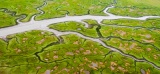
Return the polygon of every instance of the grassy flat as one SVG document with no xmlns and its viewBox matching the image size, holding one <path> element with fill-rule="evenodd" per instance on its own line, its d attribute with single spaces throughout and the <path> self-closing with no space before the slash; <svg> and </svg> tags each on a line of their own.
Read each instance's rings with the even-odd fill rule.
<svg viewBox="0 0 160 74">
<path fill-rule="evenodd" d="M 156 16 L 160 15 L 159 11 L 160 13 L 160 4 L 159 6 L 160 1 L 158 0 L 131 0 L 133 1 L 129 0 L 116 0 L 115 8 L 110 9 L 109 12 L 115 14 L 115 15 L 130 16 L 138 17 L 141 16 L 154 15 L 158 15 Z"/>
<path fill-rule="evenodd" d="M 159 32 L 160 30 L 150 30 L 142 28 L 138 29 L 133 27 L 132 28 L 124 27 L 111 26 L 105 25 L 106 26 L 102 26 L 102 28 L 100 30 L 102 34 L 104 37 L 113 36 L 119 37 L 125 39 L 131 40 L 132 39 L 137 40 L 143 43 L 149 43 L 154 45 L 158 47 L 159 48 L 160 47 L 159 44 L 159 40 L 160 36 L 159 38 Z"/>
<path fill-rule="evenodd" d="M 11 52 L 11 54 L 21 54 L 25 55 L 34 54 L 37 50 L 41 51 L 40 50 L 49 44 L 53 42 L 56 42 L 57 41 L 56 37 L 53 36 L 46 32 L 35 30 L 36 31 L 32 31 L 25 33 L 15 35 L 11 35 L 7 37 L 10 39 L 8 46 L 8 48 Z"/>
<path fill-rule="evenodd" d="M 160 19 L 158 18 L 156 19 L 147 19 L 146 21 L 144 20 L 135 20 L 123 19 L 109 20 L 103 20 L 102 23 L 108 25 L 122 26 L 131 27 L 140 27 L 150 29 L 159 29 L 160 27 Z"/>
<path fill-rule="evenodd" d="M 120 19 L 116 19 L 118 20 L 103 20 L 102 22 L 103 24 L 100 29 L 101 33 L 105 39 L 104 40 L 107 44 L 114 47 L 119 49 L 120 50 L 125 53 L 130 54 L 138 58 L 143 59 L 143 58 L 147 59 L 147 60 L 152 62 L 159 66 L 160 65 L 158 60 L 160 59 L 158 58 L 160 49 L 159 42 L 159 32 L 160 34 L 159 25 L 159 19 L 147 19 L 146 21 L 134 20 Z"/>
<path fill-rule="evenodd" d="M 89 19 L 82 20 L 88 24 L 88 28 L 93 28 L 94 26 L 98 26 L 98 22 L 95 20 L 90 19 Z"/>
<path fill-rule="evenodd" d="M 17 1 L 13 0 L 2 0 L 0 6 L 0 28 L 5 27 L 12 26 L 16 24 L 16 19 L 21 17 L 21 15 L 25 15 L 24 14 L 28 16 L 24 19 L 21 21 L 25 22 L 29 21 L 31 17 L 32 16 L 37 13 L 38 13 L 40 12 L 36 10 L 37 7 L 43 4 L 43 0 L 33 0 L 35 1 L 31 0 L 26 0 L 28 1 L 22 0 L 15 0 Z M 3 12 L 6 11 L 3 9 L 7 9 L 7 12 Z"/>
<path fill-rule="evenodd" d="M 107 44 L 116 48 L 117 48 L 123 52 L 134 56 L 140 59 L 143 59 L 144 58 L 151 62 L 155 63 L 156 65 L 160 66 L 159 62 L 160 63 L 158 60 L 160 60 L 160 58 L 158 58 L 158 57 L 160 53 L 159 51 L 160 51 L 159 49 L 158 51 L 154 46 L 150 45 L 142 44 L 135 41 L 132 41 L 122 40 L 118 38 L 110 38 L 110 40 L 104 40 L 106 43 Z"/>
<path fill-rule="evenodd" d="M 94 37 L 98 37 L 98 36 L 96 32 L 96 27 L 95 27 L 91 29 L 86 28 L 84 25 L 84 24 L 77 22 L 72 21 L 70 22 L 65 22 L 53 24 L 52 24 L 48 26 L 52 29 L 55 29 L 61 31 L 69 31 L 78 32 L 83 34 L 87 36 Z"/>
<path fill-rule="evenodd" d="M 106 15 L 103 12 L 103 10 L 113 2 L 112 0 L 102 0 L 96 1 L 98 0 L 91 0 L 93 1 L 89 0 L 57 0 L 51 1 L 52 0 L 48 1 L 48 2 L 47 6 L 46 6 L 41 9 L 45 11 L 45 14 L 42 15 L 37 17 L 36 19 L 38 20 L 52 18 L 65 16 L 67 13 L 69 16 L 80 15 L 88 15 L 86 14 L 95 15 Z"/>
<path fill-rule="evenodd" d="M 10 74 L 10 73 L 14 74 L 21 73 L 28 73 L 32 74 L 37 72 L 36 68 L 33 68 L 36 64 L 42 65 L 38 63 L 41 61 L 35 56 L 36 52 L 40 52 L 43 48 L 47 47 L 47 45 L 56 43 L 58 40 L 52 33 L 44 31 L 34 30 L 35 31 L 30 31 L 23 33 L 11 35 L 7 36 L 7 42 L 0 39 L 1 48 L 0 49 L 0 64 L 1 68 L 0 73 L 6 74 Z M 32 68 L 30 68 L 31 66 Z"/>
<path fill-rule="evenodd" d="M 3 41 L 5 40 L 0 39 L 0 48 L 1 46 L 0 51 L 0 56 L 3 56 L 6 52 L 7 54 L 7 48 L 6 50 L 7 46 L 7 42 Z"/>
<path fill-rule="evenodd" d="M 31 0 L 26 0 L 28 1 L 22 0 L 18 0 L 14 1 L 8 0 L 3 0 L 2 2 L 1 0 L 0 8 L 5 8 L 9 10 L 9 11 L 13 11 L 16 12 L 16 15 L 26 14 L 27 16 L 27 18 L 22 21 L 29 21 L 29 20 L 33 14 L 38 13 L 39 13 L 36 9 L 37 7 L 43 4 L 43 0 L 33 0 L 35 1 Z"/>
<path fill-rule="evenodd" d="M 108 73 L 110 74 L 115 73 L 119 73 L 123 74 L 124 73 L 137 74 L 141 73 L 142 68 L 145 72 L 155 73 L 159 73 L 159 71 L 155 69 L 150 65 L 144 62 L 135 62 L 133 59 L 125 57 L 120 54 L 116 52 L 112 52 L 108 49 L 102 46 L 98 43 L 94 42 L 93 41 L 84 39 L 73 34 L 62 36 L 61 37 L 62 42 L 55 43 L 57 40 L 55 36 L 48 32 L 36 30 L 33 31 L 31 31 L 19 34 L 13 35 L 8 36 L 8 42 L 1 40 L 0 41 L 1 44 L 5 45 L 4 48 L 7 46 L 10 51 L 11 52 L 1 56 L 0 57 L 0 73 L 6 74 L 10 73 L 14 74 L 21 73 L 36 74 L 34 73 L 40 74 L 44 73 L 48 73 L 48 72 L 52 74 L 57 73 L 79 73 L 84 74 L 88 73 L 91 74 Z M 52 42 L 55 44 L 50 44 Z M 31 50 L 27 51 L 29 50 L 27 49 L 33 49 Z M 43 41 L 41 40 L 44 39 Z M 33 44 L 34 46 L 31 45 Z M 27 46 L 29 47 L 24 47 Z"/>
<path fill-rule="evenodd" d="M 12 26 L 16 24 L 15 18 L 16 20 L 16 17 L 14 17 L 8 14 L 1 12 L 0 13 L 0 28 L 11 26 Z"/>
<path fill-rule="evenodd" d="M 156 68 L 151 67 L 151 65 L 146 64 L 148 63 L 142 62 L 136 62 L 136 71 L 139 71 L 140 70 L 142 74 L 142 72 L 145 73 L 143 72 L 151 74 L 156 74 L 160 72 L 160 71 L 155 69 Z"/>
</svg>

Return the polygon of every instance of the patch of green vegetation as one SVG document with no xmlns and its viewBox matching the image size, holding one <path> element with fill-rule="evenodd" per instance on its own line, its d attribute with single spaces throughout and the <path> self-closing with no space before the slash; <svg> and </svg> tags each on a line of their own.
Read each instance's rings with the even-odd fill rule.
<svg viewBox="0 0 160 74">
<path fill-rule="evenodd" d="M 7 51 L 6 47 L 7 49 L 7 42 L 3 41 L 5 40 L 0 39 L 0 56 L 3 56 Z"/>
<path fill-rule="evenodd" d="M 95 15 L 106 15 L 103 13 L 103 9 L 105 9 L 105 7 L 111 5 L 109 4 L 113 3 L 113 0 L 97 0 L 99 1 L 95 0 L 49 0 L 47 6 L 46 6 L 41 9 L 45 11 L 45 14 L 44 14 L 35 18 L 38 20 L 52 18 L 65 16 L 67 13 L 69 16 L 78 15 L 88 15 L 86 14 Z"/>
<path fill-rule="evenodd" d="M 147 74 L 147 70 L 151 71 L 148 73 L 150 74 L 159 73 L 160 71 L 156 69 L 150 65 L 144 62 L 136 62 L 136 65 L 134 60 L 121 55 L 122 54 L 116 53 L 118 52 L 114 52 L 106 56 L 105 60 L 106 64 L 105 63 L 106 67 L 102 70 L 102 74 L 108 73 L 109 74 L 118 74 L 116 73 L 121 74 L 142 74 L 141 71 L 141 69 L 144 69 Z"/>
<path fill-rule="evenodd" d="M 134 60 L 123 56 L 120 54 L 116 52 L 112 52 L 112 53 L 106 56 L 105 59 L 105 63 L 106 61 L 105 67 L 102 72 L 104 74 L 106 73 L 111 74 L 117 73 L 122 74 L 135 74 L 139 73 L 138 69 L 136 72 L 134 69 L 135 65 L 134 64 Z"/>
<path fill-rule="evenodd" d="M 150 61 L 155 63 L 156 65 L 160 65 L 158 60 L 160 60 L 158 57 L 160 53 L 159 54 L 160 49 L 159 42 L 160 38 L 159 33 L 160 35 L 159 24 L 159 19 L 148 19 L 147 21 L 131 20 L 124 19 L 120 19 L 118 20 L 103 20 L 102 23 L 106 25 L 102 25 L 100 30 L 102 35 L 106 38 L 108 39 L 103 40 L 109 45 L 117 48 L 125 53 L 130 54 L 138 58 L 144 58 Z"/>
<path fill-rule="evenodd" d="M 94 42 L 93 41 L 84 39 L 73 34 L 62 36 L 61 35 L 62 42 L 57 44 L 50 45 L 49 43 L 52 42 L 56 42 L 57 40 L 54 35 L 50 35 L 52 33 L 43 31 L 35 30 L 36 31 L 32 31 L 14 35 L 11 35 L 6 38 L 10 39 L 8 41 L 9 43 L 8 48 L 10 51 L 10 53 L 6 53 L 4 56 L 0 56 L 0 73 L 6 74 L 9 73 L 15 74 L 20 73 L 18 74 L 24 73 L 31 74 L 38 73 L 36 74 L 49 73 L 71 73 L 69 74 L 77 73 L 84 74 L 88 73 L 90 74 L 103 73 L 103 74 L 107 73 L 111 74 L 114 73 L 118 73 L 122 74 L 126 73 L 133 74 L 137 74 L 141 73 L 141 69 L 145 70 L 146 72 L 150 71 L 150 73 L 159 73 L 159 70 L 156 69 L 150 65 L 146 63 L 140 62 L 136 62 L 136 66 L 134 60 L 130 58 L 128 58 L 116 52 L 112 52 L 98 43 Z M 24 46 L 19 49 L 23 49 L 26 53 L 28 49 L 32 49 L 32 47 L 33 47 L 37 48 L 29 51 L 36 51 L 33 53 L 28 54 L 19 54 L 23 52 L 19 50 L 16 54 L 14 51 L 13 46 L 11 48 L 11 45 L 14 41 L 15 37 L 16 39 L 15 46 L 19 47 Z M 37 45 L 37 43 L 39 44 L 39 40 L 44 39 L 44 38 L 48 39 L 46 40 L 39 45 Z M 5 45 L 7 43 L 0 39 L 0 43 Z M 38 54 L 37 55 L 33 54 L 35 53 L 38 52 Z M 48 36 L 53 36 L 49 39 Z M 26 43 L 28 47 L 28 48 L 25 47 Z M 30 43 L 34 45 L 34 46 L 31 46 Z M 46 42 L 48 42 L 46 47 Z M 39 51 L 42 50 L 41 52 Z"/>
<path fill-rule="evenodd" d="M 140 73 L 141 67 L 136 69 L 135 61 L 132 59 L 125 57 L 120 54 L 116 52 L 111 52 L 110 54 L 108 49 L 101 46 L 97 43 L 95 43 L 92 41 L 83 39 L 75 35 L 65 35 L 67 36 L 62 36 L 63 40 L 64 38 L 64 42 L 60 44 L 51 46 L 51 47 L 44 49 L 47 50 L 43 52 L 38 55 L 41 55 L 42 60 L 43 60 L 47 62 L 54 62 L 58 63 L 54 68 L 50 69 L 54 71 L 50 73 L 76 73 L 78 72 L 83 74 L 83 73 L 85 74 L 86 72 L 90 74 L 101 73 L 105 74 L 106 73 L 110 73 L 108 74 L 115 73 L 121 73 L 119 74 L 127 73 L 131 74 L 136 73 Z M 151 69 L 155 69 L 151 66 L 147 66 L 146 68 L 144 67 L 143 69 L 148 69 L 148 67 Z M 158 72 L 158 70 L 153 70 L 154 72 Z"/>
<path fill-rule="evenodd" d="M 16 17 L 14 17 L 8 14 L 1 12 L 0 13 L 0 28 L 11 26 L 12 26 L 16 24 L 15 18 L 16 20 Z"/>
<path fill-rule="evenodd" d="M 21 73 L 19 74 L 24 73 L 33 74 L 38 72 L 39 73 L 41 71 L 38 71 L 37 67 L 34 67 L 38 64 L 39 66 L 43 65 L 42 61 L 40 64 L 40 61 L 36 55 L 34 54 L 38 52 L 39 52 L 52 43 L 54 43 L 58 42 L 58 40 L 52 33 L 44 31 L 34 30 L 32 31 L 30 31 L 18 34 L 11 35 L 7 36 L 7 42 L 6 42 L 1 39 L 0 40 L 0 58 L 0 73 L 6 74 L 10 74 L 10 73 L 14 74 Z"/>
<path fill-rule="evenodd" d="M 134 20 L 124 19 L 110 20 L 103 20 L 102 23 L 108 25 L 122 26 L 125 26 L 128 27 L 126 26 L 131 27 L 140 27 L 150 29 L 151 28 L 155 29 L 153 28 L 158 29 L 160 28 L 160 20 L 158 17 L 157 19 L 153 19 L 141 20 Z"/>
<path fill-rule="evenodd" d="M 39 12 L 35 9 L 39 6 L 42 5 L 44 0 L 26 0 L 28 1 L 22 0 L 18 0 L 14 1 L 8 0 L 3 0 L 2 2 L 1 0 L 0 8 L 5 8 L 9 10 L 9 11 L 13 11 L 16 12 L 16 15 L 26 14 L 27 15 L 27 19 L 26 17 L 23 21 L 29 21 L 29 20 L 33 14 L 37 13 Z"/>
<path fill-rule="evenodd" d="M 160 36 L 159 37 L 160 32 L 159 32 L 160 30 L 149 30 L 142 28 L 143 29 L 139 28 L 141 29 L 134 28 L 122 27 L 113 26 L 103 25 L 100 30 L 102 35 L 104 36 L 102 37 L 114 36 L 119 37 L 121 38 L 130 40 L 133 39 L 143 43 L 147 43 L 152 44 L 159 48 L 160 48 L 159 44 Z"/>
<path fill-rule="evenodd" d="M 33 54 L 38 51 L 39 51 L 46 46 L 51 43 L 56 42 L 57 42 L 57 38 L 53 35 L 50 35 L 52 34 L 44 31 L 34 30 L 32 31 L 31 31 L 19 34 L 13 35 L 8 36 L 7 38 L 11 38 L 8 45 L 8 48 L 11 52 L 11 54 L 17 54 L 21 55 L 19 54 L 28 55 Z"/>
<path fill-rule="evenodd" d="M 98 25 L 98 22 L 95 20 L 90 19 L 89 19 L 82 20 L 88 24 L 88 28 L 93 28 L 93 27 Z"/>
<path fill-rule="evenodd" d="M 129 0 L 116 0 L 115 8 L 110 9 L 109 12 L 115 14 L 115 15 L 130 16 L 138 17 L 140 16 L 155 15 L 159 16 L 160 15 L 159 11 L 160 13 L 160 4 L 159 6 L 160 1 L 158 0 L 131 0 L 133 1 Z"/>
<path fill-rule="evenodd" d="M 60 44 L 51 46 L 51 47 L 44 49 L 47 50 L 39 54 L 41 56 L 42 60 L 43 60 L 47 62 L 57 62 L 58 64 L 58 65 L 54 67 L 54 69 L 53 73 L 59 73 L 57 72 L 63 73 L 63 72 L 67 73 L 67 70 L 69 73 L 73 73 L 78 72 L 82 69 L 84 69 L 81 73 L 86 70 L 91 70 L 91 67 L 89 66 L 91 62 L 102 61 L 105 55 L 106 54 L 107 54 L 109 50 L 105 48 L 104 47 L 99 45 L 99 44 L 94 42 L 90 40 L 86 40 L 79 37 L 75 35 L 65 35 L 67 36 L 62 36 L 62 37 L 64 40 L 64 42 Z M 73 69 L 74 67 L 74 71 Z"/>
<path fill-rule="evenodd" d="M 50 28 L 53 29 L 61 31 L 73 31 L 81 33 L 87 36 L 94 37 L 94 38 L 99 36 L 97 35 L 96 31 L 96 27 L 95 27 L 91 29 L 86 28 L 85 29 L 84 24 L 77 22 L 72 21 L 70 22 L 63 22 L 49 25 Z"/>
<path fill-rule="evenodd" d="M 156 69 L 150 65 L 145 62 L 136 62 L 136 71 L 140 71 L 142 73 L 143 72 L 144 73 L 145 72 L 147 74 L 155 74 L 160 73 L 160 71 Z"/>
<path fill-rule="evenodd" d="M 2 52 L 0 58 L 0 66 L 7 66 L 12 67 L 16 65 L 26 64 L 34 62 L 34 63 L 38 63 L 39 61 L 38 59 L 34 54 L 42 49 L 46 46 L 51 43 L 56 42 L 58 41 L 56 37 L 53 35 L 51 35 L 51 33 L 43 31 L 35 30 L 33 31 L 31 31 L 19 34 L 11 35 L 7 37 L 9 39 L 8 43 L 4 41 L 1 40 L 0 42 L 1 46 L 0 51 Z M 8 52 L 5 52 L 6 51 Z"/>
<path fill-rule="evenodd" d="M 160 50 L 155 50 L 157 49 L 153 46 L 151 45 L 142 44 L 138 42 L 134 41 L 130 40 L 132 41 L 123 40 L 118 38 L 111 38 L 108 40 L 104 40 L 106 43 L 107 44 L 116 48 L 117 48 L 125 53 L 135 56 L 136 58 L 143 59 L 143 58 L 147 59 L 147 60 L 152 62 L 159 66 L 160 66 L 159 62 L 160 63 L 159 59 L 160 61 L 160 58 L 158 58 L 160 53 L 159 51 L 160 51 Z"/>
<path fill-rule="evenodd" d="M 104 54 L 108 53 L 109 50 L 103 47 L 104 46 L 99 46 L 101 45 L 90 40 L 86 40 L 79 37 L 75 35 L 68 35 L 66 36 L 62 36 L 62 37 L 64 41 L 62 44 L 54 45 L 45 49 L 46 51 L 43 52 L 42 56 L 46 58 L 43 58 L 43 60 L 48 57 L 49 60 L 47 61 L 51 60 L 49 61 L 54 60 L 58 60 L 68 57 L 72 56 L 72 60 L 75 57 L 85 57 L 87 55 L 92 55 L 96 54 L 98 55 L 102 54 L 100 55 L 106 55 Z M 53 54 L 55 57 L 56 59 L 53 58 Z M 56 58 L 57 55 L 58 58 Z M 50 54 L 47 54 L 48 53 Z"/>
<path fill-rule="evenodd" d="M 46 74 L 46 71 L 49 69 L 53 68 L 53 66 L 57 65 L 54 63 L 48 63 L 48 64 L 40 62 L 41 63 L 37 63 L 31 62 L 32 63 L 34 64 L 25 64 L 19 65 L 12 67 L 8 68 L 10 67 L 4 67 L 2 68 L 1 66 L 0 71 L 0 73 L 3 74 Z"/>
<path fill-rule="evenodd" d="M 28 1 L 24 0 L 15 0 L 17 1 L 13 0 L 1 0 L 0 9 L 0 28 L 5 27 L 12 26 L 16 24 L 16 19 L 21 17 L 21 15 L 25 15 L 24 14 L 28 16 L 24 19 L 21 21 L 25 22 L 29 21 L 32 16 L 37 13 L 38 13 L 40 12 L 36 10 L 37 7 L 41 5 L 42 5 L 44 0 L 26 0 Z"/>
</svg>

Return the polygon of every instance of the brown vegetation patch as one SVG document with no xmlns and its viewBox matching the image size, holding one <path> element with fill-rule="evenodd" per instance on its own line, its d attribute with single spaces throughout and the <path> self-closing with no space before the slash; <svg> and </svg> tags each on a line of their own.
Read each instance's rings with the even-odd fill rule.
<svg viewBox="0 0 160 74">
<path fill-rule="evenodd" d="M 72 52 L 66 52 L 66 56 L 67 55 L 73 56 L 75 54 Z"/>
<path fill-rule="evenodd" d="M 28 40 L 28 38 L 23 38 L 22 41 L 24 42 Z"/>
<path fill-rule="evenodd" d="M 56 56 L 53 56 L 53 59 L 58 59 L 58 55 L 54 55 Z"/>
<path fill-rule="evenodd" d="M 111 70 L 115 70 L 115 66 L 117 66 L 117 63 L 113 62 L 110 63 L 110 68 Z"/>
<path fill-rule="evenodd" d="M 21 49 L 15 48 L 17 49 L 13 49 L 17 52 L 15 53 L 20 53 L 21 51 Z"/>
<path fill-rule="evenodd" d="M 136 43 L 132 43 L 130 46 L 130 49 L 132 49 L 136 47 L 138 45 Z"/>
<path fill-rule="evenodd" d="M 90 71 L 84 70 L 84 74 L 90 74 Z"/>
<path fill-rule="evenodd" d="M 148 51 L 149 51 L 153 50 L 150 48 L 145 49 Z"/>
<path fill-rule="evenodd" d="M 46 39 L 40 39 L 42 40 L 35 42 L 38 44 L 42 44 L 45 40 Z"/>
<path fill-rule="evenodd" d="M 156 42 L 153 40 L 149 40 L 143 39 L 144 42 L 151 43 Z"/>
<path fill-rule="evenodd" d="M 122 36 L 126 35 L 126 32 L 121 30 L 117 30 L 116 33 L 120 34 Z"/>
<path fill-rule="evenodd" d="M 82 53 L 85 55 L 91 54 L 91 51 L 90 50 L 86 50 L 86 51 Z"/>
<path fill-rule="evenodd" d="M 35 68 L 38 70 L 42 68 L 39 66 Z"/>
</svg>

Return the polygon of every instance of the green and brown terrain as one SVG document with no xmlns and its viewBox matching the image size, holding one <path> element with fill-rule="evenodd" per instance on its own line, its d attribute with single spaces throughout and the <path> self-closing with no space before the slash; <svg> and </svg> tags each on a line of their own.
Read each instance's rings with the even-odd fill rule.
<svg viewBox="0 0 160 74">
<path fill-rule="evenodd" d="M 160 4 L 160 0 L 95 0 L 26 0 L 1 0 L 0 7 L 0 74 L 159 74 L 160 72 Z"/>
</svg>

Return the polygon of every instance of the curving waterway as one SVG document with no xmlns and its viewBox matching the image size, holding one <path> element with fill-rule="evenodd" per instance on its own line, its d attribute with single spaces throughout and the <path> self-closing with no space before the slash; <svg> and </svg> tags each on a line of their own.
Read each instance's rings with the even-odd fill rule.
<svg viewBox="0 0 160 74">
<path fill-rule="evenodd" d="M 61 32 L 53 29 L 49 29 L 47 26 L 51 24 L 62 22 L 70 21 L 74 21 L 81 22 L 85 24 L 85 27 L 87 27 L 87 24 L 83 22 L 82 21 L 82 20 L 87 19 L 91 19 L 96 20 L 100 23 L 102 20 L 107 19 L 123 19 L 121 18 L 130 19 L 141 20 L 145 20 L 149 18 L 160 18 L 160 16 L 147 16 L 139 17 L 135 18 L 137 17 L 120 16 L 114 15 L 110 13 L 106 12 L 108 11 L 108 9 L 115 7 L 114 6 L 108 7 L 103 11 L 106 15 L 109 15 L 107 16 L 95 16 L 91 15 L 75 16 L 68 16 L 57 18 L 48 19 L 44 20 L 36 21 L 34 19 L 35 16 L 36 18 L 37 14 L 33 15 L 32 20 L 28 22 L 24 22 L 24 23 L 22 22 L 14 26 L 9 27 L 0 29 L 0 36 L 1 38 L 5 38 L 8 35 L 12 34 L 19 33 L 32 30 L 44 30 L 52 32 L 58 37 L 58 36 L 70 34 L 75 34 L 85 39 L 88 39 L 99 43 L 103 46 L 110 49 L 111 50 L 116 51 L 114 52 L 118 52 L 124 56 L 129 57 L 137 61 L 144 62 L 146 62 L 150 64 L 155 67 L 155 68 L 160 69 L 160 67 L 159 67 L 153 63 L 148 61 L 144 59 L 138 59 L 135 57 L 131 55 L 126 54 L 113 47 L 109 46 L 108 46 L 98 38 L 97 39 L 88 37 L 76 32 Z M 43 14 L 44 12 L 39 8 L 41 7 L 47 4 L 45 2 L 43 5 L 36 9 L 41 12 L 38 14 Z"/>
<path fill-rule="evenodd" d="M 159 16 L 147 16 L 135 18 L 133 17 L 117 16 L 98 16 L 88 15 L 85 15 L 81 16 L 68 16 L 59 18 L 47 19 L 48 20 L 33 21 L 28 22 L 20 23 L 18 25 L 5 28 L 0 29 L 0 37 L 4 37 L 10 34 L 13 34 L 22 32 L 32 30 L 44 28 L 51 24 L 56 23 L 68 21 L 78 21 L 78 22 L 85 19 L 91 19 L 99 21 L 102 21 L 104 19 L 123 19 L 121 18 L 129 19 L 142 20 L 146 20 L 148 18 L 160 18 Z"/>
</svg>

